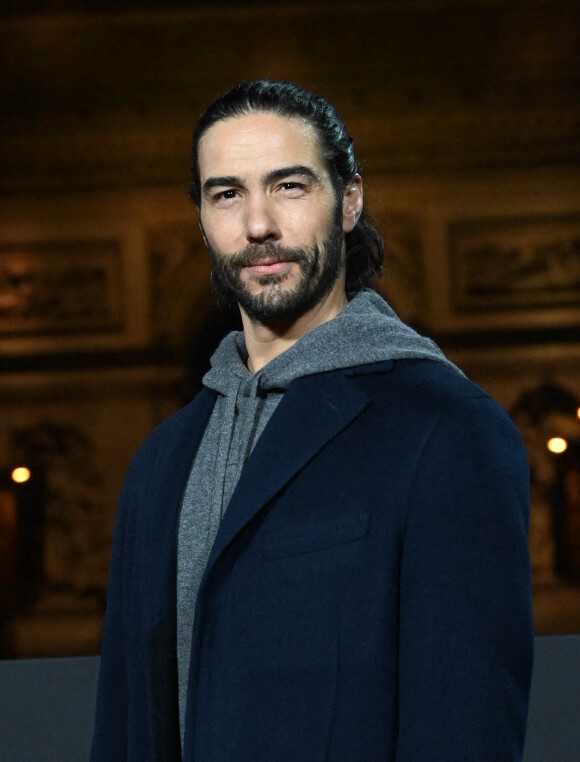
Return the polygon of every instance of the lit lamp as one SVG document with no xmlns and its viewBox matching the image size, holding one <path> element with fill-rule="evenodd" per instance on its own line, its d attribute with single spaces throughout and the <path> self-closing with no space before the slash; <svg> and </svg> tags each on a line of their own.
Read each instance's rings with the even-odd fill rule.
<svg viewBox="0 0 580 762">
<path fill-rule="evenodd" d="M 31 478 L 31 473 L 29 469 L 25 467 L 18 467 L 14 468 L 11 474 L 11 477 L 14 482 L 19 484 L 27 482 Z"/>
<path fill-rule="evenodd" d="M 560 454 L 566 451 L 568 447 L 568 443 L 565 438 L 559 437 L 551 437 L 547 443 L 547 447 L 549 451 L 555 454 Z"/>
</svg>

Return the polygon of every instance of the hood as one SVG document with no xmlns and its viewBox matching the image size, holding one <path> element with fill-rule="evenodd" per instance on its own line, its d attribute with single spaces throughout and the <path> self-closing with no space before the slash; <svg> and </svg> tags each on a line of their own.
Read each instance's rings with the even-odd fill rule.
<svg viewBox="0 0 580 762">
<path fill-rule="evenodd" d="M 292 381 L 299 377 L 350 367 L 397 359 L 427 359 L 444 364 L 457 373 L 463 375 L 461 371 L 447 359 L 438 346 L 430 339 L 421 335 L 401 321 L 389 304 L 371 288 L 357 293 L 335 318 L 316 327 L 275 358 L 252 377 L 246 366 L 247 354 L 243 332 L 233 332 L 224 338 L 211 360 L 211 370 L 204 376 L 203 383 L 210 388 L 225 394 L 252 378 L 252 386 L 263 391 L 285 390 Z"/>
</svg>

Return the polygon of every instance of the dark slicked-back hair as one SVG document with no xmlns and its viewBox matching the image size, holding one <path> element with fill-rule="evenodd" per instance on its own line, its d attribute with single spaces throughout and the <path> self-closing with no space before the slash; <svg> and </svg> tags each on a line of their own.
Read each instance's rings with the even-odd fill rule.
<svg viewBox="0 0 580 762">
<path fill-rule="evenodd" d="M 257 112 L 270 112 L 279 116 L 303 119 L 313 127 L 317 136 L 320 150 L 339 202 L 348 183 L 361 169 L 355 156 L 353 142 L 343 122 L 332 105 L 322 97 L 308 92 L 293 83 L 265 80 L 255 80 L 242 83 L 218 97 L 208 108 L 199 120 L 193 138 L 193 179 L 190 196 L 199 209 L 201 202 L 199 159 L 199 143 L 205 132 L 217 122 Z M 346 292 L 349 297 L 367 286 L 370 280 L 381 275 L 384 247 L 382 238 L 366 217 L 365 206 L 353 231 L 345 235 L 346 247 Z"/>
</svg>

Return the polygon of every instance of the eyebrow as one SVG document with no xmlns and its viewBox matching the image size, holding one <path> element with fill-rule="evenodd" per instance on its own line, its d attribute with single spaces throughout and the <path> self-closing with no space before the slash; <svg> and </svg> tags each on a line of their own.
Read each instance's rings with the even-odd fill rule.
<svg viewBox="0 0 580 762">
<path fill-rule="evenodd" d="M 303 165 L 292 165 L 294 166 L 285 167 L 268 172 L 262 179 L 262 183 L 266 185 L 289 176 L 296 175 L 300 175 L 308 178 L 315 182 L 321 182 L 319 175 L 310 167 Z M 237 186 L 244 184 L 241 178 L 236 176 L 219 176 L 206 179 L 203 184 L 203 191 L 206 195 L 213 189 L 218 187 Z"/>
<path fill-rule="evenodd" d="M 204 193 L 207 193 L 214 188 L 219 187 L 238 185 L 242 184 L 240 178 L 235 176 L 222 176 L 220 177 L 211 177 L 204 181 L 203 185 L 203 189 Z"/>
<path fill-rule="evenodd" d="M 321 179 L 317 173 L 310 167 L 303 165 L 293 165 L 293 166 L 282 168 L 269 172 L 263 179 L 266 184 L 293 175 L 300 175 L 308 178 L 316 182 L 320 182 Z"/>
</svg>

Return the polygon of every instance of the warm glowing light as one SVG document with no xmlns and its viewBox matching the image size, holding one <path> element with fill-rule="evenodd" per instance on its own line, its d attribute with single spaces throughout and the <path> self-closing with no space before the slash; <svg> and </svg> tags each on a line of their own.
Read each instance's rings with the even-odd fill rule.
<svg viewBox="0 0 580 762">
<path fill-rule="evenodd" d="M 580 407 L 579 407 L 576 412 L 578 418 L 580 419 Z"/>
<path fill-rule="evenodd" d="M 29 480 L 31 476 L 31 473 L 29 469 L 25 467 L 18 467 L 13 470 L 11 475 L 14 482 L 19 483 L 23 483 Z"/>
<path fill-rule="evenodd" d="M 560 437 L 553 437 L 547 442 L 547 446 L 549 450 L 553 453 L 559 454 L 565 452 L 568 446 L 568 444 L 566 440 Z"/>
</svg>

